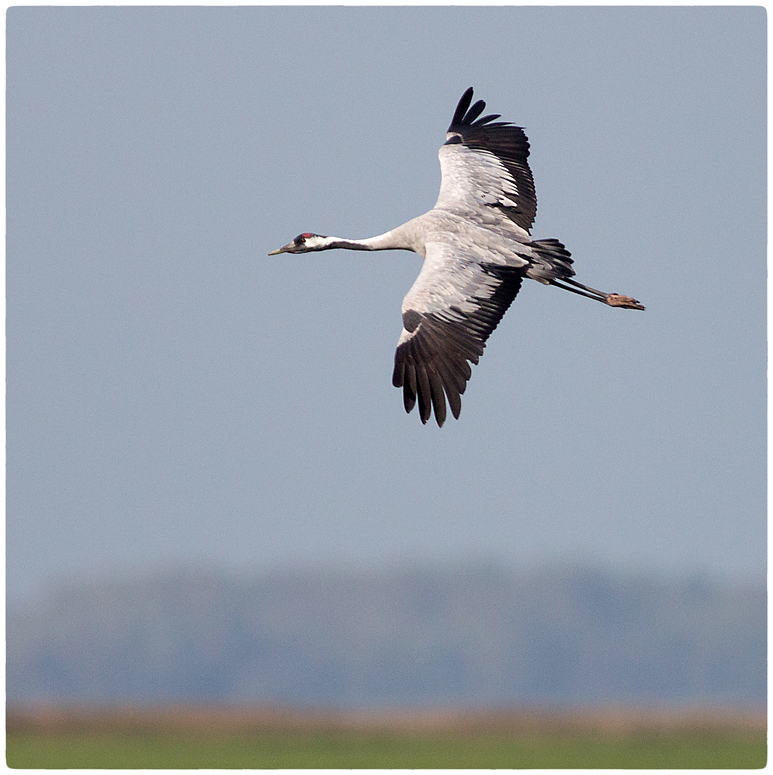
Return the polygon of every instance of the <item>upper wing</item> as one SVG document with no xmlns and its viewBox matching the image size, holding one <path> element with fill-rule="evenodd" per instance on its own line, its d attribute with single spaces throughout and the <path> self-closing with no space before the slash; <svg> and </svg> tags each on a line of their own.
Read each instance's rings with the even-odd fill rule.
<svg viewBox="0 0 773 775">
<path fill-rule="evenodd" d="M 474 89 L 469 88 L 461 98 L 448 131 L 446 143 L 442 146 L 439 153 L 442 175 L 441 188 L 435 208 L 459 211 L 469 216 L 471 211 L 482 213 L 488 208 L 492 208 L 508 218 L 528 234 L 535 218 L 537 205 L 533 179 L 527 160 L 529 153 L 529 144 L 523 129 L 506 122 L 490 123 L 499 118 L 498 114 L 478 118 L 485 108 L 485 102 L 481 100 L 470 106 Z"/>
<path fill-rule="evenodd" d="M 420 274 L 403 301 L 402 314 L 404 327 L 396 351 L 392 385 L 403 388 L 405 410 L 410 413 L 418 397 L 420 418 L 424 424 L 429 420 L 433 406 L 437 424 L 441 427 L 446 417 L 446 396 L 454 417 L 458 419 L 461 408 L 461 397 L 471 376 L 470 363 L 477 363 L 484 350 L 486 340 L 496 327 L 520 288 L 523 275 L 523 269 L 491 264 L 482 264 L 472 252 L 440 242 L 427 243 L 425 260 Z"/>
</svg>

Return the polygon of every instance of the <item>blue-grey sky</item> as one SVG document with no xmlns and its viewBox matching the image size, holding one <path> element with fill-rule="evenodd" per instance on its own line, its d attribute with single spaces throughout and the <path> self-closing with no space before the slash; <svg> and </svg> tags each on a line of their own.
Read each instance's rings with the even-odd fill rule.
<svg viewBox="0 0 773 775">
<path fill-rule="evenodd" d="M 679 574 L 704 573 L 761 580 L 766 558 L 766 15 L 762 7 L 505 8 L 86 8 L 16 7 L 7 12 L 7 589 L 14 600 L 64 579 L 185 564 L 259 571 L 284 565 L 367 564 L 491 558 L 519 566 L 566 560 Z M 539 207 L 533 235 L 558 238 L 572 251 L 580 282 L 642 299 L 646 313 L 615 309 L 528 281 L 490 341 L 464 396 L 461 418 L 439 429 L 405 413 L 390 380 L 402 299 L 421 267 L 414 253 L 333 252 L 266 256 L 303 230 L 359 238 L 383 232 L 433 207 L 439 186 L 438 151 L 459 96 L 471 84 L 492 112 L 527 128 Z"/>
</svg>

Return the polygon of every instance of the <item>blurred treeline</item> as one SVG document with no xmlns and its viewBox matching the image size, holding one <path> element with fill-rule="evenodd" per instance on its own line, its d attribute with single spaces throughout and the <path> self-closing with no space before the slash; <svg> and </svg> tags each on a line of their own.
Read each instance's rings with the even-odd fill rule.
<svg viewBox="0 0 773 775">
<path fill-rule="evenodd" d="M 442 704 L 491 706 L 518 703 L 687 703 L 762 704 L 766 696 L 766 587 L 735 585 L 705 578 L 665 579 L 640 573 L 616 574 L 585 568 L 546 568 L 520 572 L 498 565 L 479 564 L 428 568 L 398 568 L 367 571 L 289 570 L 251 578 L 200 571 L 184 571 L 69 585 L 7 613 L 7 697 L 9 703 L 206 702 L 353 707 L 425 706 Z"/>
</svg>

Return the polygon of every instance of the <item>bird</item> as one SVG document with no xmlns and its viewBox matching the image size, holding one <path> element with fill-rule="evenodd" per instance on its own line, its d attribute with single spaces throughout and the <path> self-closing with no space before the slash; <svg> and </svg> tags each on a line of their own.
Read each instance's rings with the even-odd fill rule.
<svg viewBox="0 0 773 775">
<path fill-rule="evenodd" d="M 558 239 L 530 239 L 537 206 L 533 177 L 527 160 L 531 149 L 523 128 L 499 119 L 501 114 L 482 115 L 487 104 L 481 99 L 473 104 L 473 87 L 465 91 L 456 108 L 439 155 L 442 177 L 437 203 L 431 210 L 385 233 L 365 239 L 348 239 L 305 232 L 267 255 L 296 254 L 340 248 L 352 250 L 409 250 L 423 257 L 422 269 L 402 302 L 402 330 L 396 347 L 392 384 L 402 389 L 404 408 L 409 414 L 418 401 L 418 415 L 425 425 L 434 413 L 438 427 L 443 425 L 447 416 L 446 400 L 455 419 L 460 418 L 461 398 L 471 377 L 471 364 L 478 364 L 487 341 L 520 290 L 524 278 L 557 287 L 615 307 L 644 310 L 642 303 L 629 296 L 599 291 L 572 279 L 575 273 L 570 252 Z"/>
</svg>

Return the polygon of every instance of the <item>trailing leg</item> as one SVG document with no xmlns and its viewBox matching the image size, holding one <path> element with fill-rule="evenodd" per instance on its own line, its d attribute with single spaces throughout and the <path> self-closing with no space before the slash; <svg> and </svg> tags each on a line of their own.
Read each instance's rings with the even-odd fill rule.
<svg viewBox="0 0 773 775">
<path fill-rule="evenodd" d="M 610 306 L 631 309 L 643 310 L 646 308 L 635 299 L 631 297 L 613 293 L 606 293 L 586 286 L 569 278 L 562 278 L 562 280 L 550 280 L 549 283 L 563 289 L 601 302 Z"/>
</svg>

